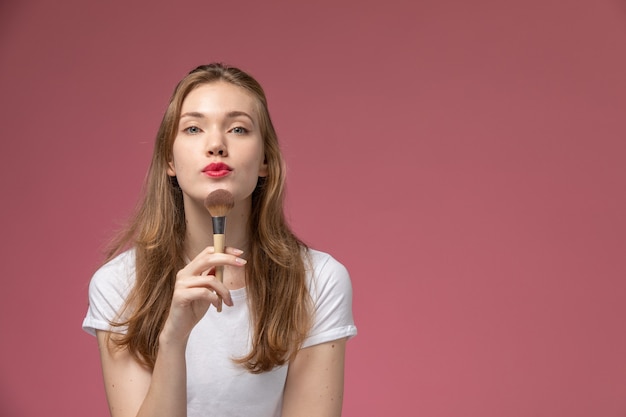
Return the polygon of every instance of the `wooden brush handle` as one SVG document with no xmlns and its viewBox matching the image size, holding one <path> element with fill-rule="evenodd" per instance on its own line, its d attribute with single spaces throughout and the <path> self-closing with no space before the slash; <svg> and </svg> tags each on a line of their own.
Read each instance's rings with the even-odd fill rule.
<svg viewBox="0 0 626 417">
<path fill-rule="evenodd" d="M 214 234 L 213 239 L 214 237 L 214 247 L 215 253 L 224 253 L 225 245 L 225 234 Z M 219 282 L 223 282 L 223 269 L 224 269 L 222 265 L 215 267 L 215 275 Z M 220 312 L 222 311 L 222 302 L 221 297 L 218 302 L 217 311 Z"/>
<path fill-rule="evenodd" d="M 214 249 L 215 253 L 224 253 L 225 247 L 225 235 L 223 234 L 214 234 L 213 238 L 214 240 Z"/>
</svg>

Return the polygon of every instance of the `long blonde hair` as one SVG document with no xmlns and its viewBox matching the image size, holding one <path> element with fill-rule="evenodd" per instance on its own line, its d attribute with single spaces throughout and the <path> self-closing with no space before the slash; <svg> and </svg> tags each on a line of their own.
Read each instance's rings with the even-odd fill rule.
<svg viewBox="0 0 626 417">
<path fill-rule="evenodd" d="M 287 362 L 301 346 L 311 326 L 311 303 L 306 284 L 304 255 L 306 247 L 291 231 L 285 219 L 283 208 L 285 181 L 285 168 L 276 133 L 270 118 L 265 94 L 258 81 L 239 69 L 221 64 L 210 64 L 197 67 L 179 82 L 171 98 L 157 134 L 153 155 L 144 187 L 142 199 L 128 225 L 113 242 L 107 256 L 108 261 L 129 247 L 134 247 L 136 259 L 136 281 L 125 304 L 125 319 L 112 324 L 129 327 L 126 334 L 116 338 L 114 343 L 128 349 L 135 358 L 148 367 L 153 368 L 158 349 L 158 337 L 168 314 L 173 293 L 176 272 L 184 267 L 183 245 L 186 227 L 182 195 L 175 178 L 169 177 L 166 172 L 168 161 L 172 160 L 172 147 L 176 134 L 183 100 L 194 89 L 201 85 L 223 80 L 245 89 L 256 97 L 268 173 L 267 177 L 260 178 L 252 197 L 252 208 L 248 226 L 250 242 L 246 275 L 246 283 L 252 330 L 252 347 L 248 354 L 235 360 L 253 373 L 268 371 Z"/>
</svg>

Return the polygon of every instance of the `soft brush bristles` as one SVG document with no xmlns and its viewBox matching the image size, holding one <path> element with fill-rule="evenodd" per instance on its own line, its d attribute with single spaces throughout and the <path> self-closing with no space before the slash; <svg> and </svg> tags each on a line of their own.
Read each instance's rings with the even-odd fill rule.
<svg viewBox="0 0 626 417">
<path fill-rule="evenodd" d="M 205 206 L 209 212 L 212 217 L 223 217 L 227 215 L 230 210 L 234 207 L 234 199 L 232 195 L 229 191 L 223 189 L 219 189 L 212 192 L 206 197 L 205 202 Z"/>
</svg>

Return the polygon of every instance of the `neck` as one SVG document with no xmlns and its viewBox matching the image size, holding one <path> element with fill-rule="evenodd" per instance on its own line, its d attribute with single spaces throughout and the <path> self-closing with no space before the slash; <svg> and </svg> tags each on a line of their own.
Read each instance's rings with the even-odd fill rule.
<svg viewBox="0 0 626 417">
<path fill-rule="evenodd" d="M 184 207 L 186 219 L 185 252 L 189 259 L 193 259 L 196 256 L 208 246 L 213 246 L 213 234 L 212 219 L 209 213 L 203 204 L 199 204 L 191 201 L 185 201 Z M 248 250 L 248 231 L 247 226 L 251 208 L 251 200 L 247 199 L 236 203 L 226 217 L 225 234 L 225 245 L 246 251 Z"/>
</svg>

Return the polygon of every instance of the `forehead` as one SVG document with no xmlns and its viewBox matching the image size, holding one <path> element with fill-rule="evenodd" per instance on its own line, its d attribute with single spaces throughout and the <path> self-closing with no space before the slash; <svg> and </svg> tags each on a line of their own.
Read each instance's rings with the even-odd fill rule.
<svg viewBox="0 0 626 417">
<path fill-rule="evenodd" d="M 181 114 L 189 111 L 204 113 L 208 115 L 226 113 L 234 111 L 242 111 L 256 116 L 258 102 L 256 98 L 252 93 L 241 87 L 224 81 L 217 81 L 217 82 L 202 84 L 190 91 L 183 101 L 181 109 Z"/>
</svg>

